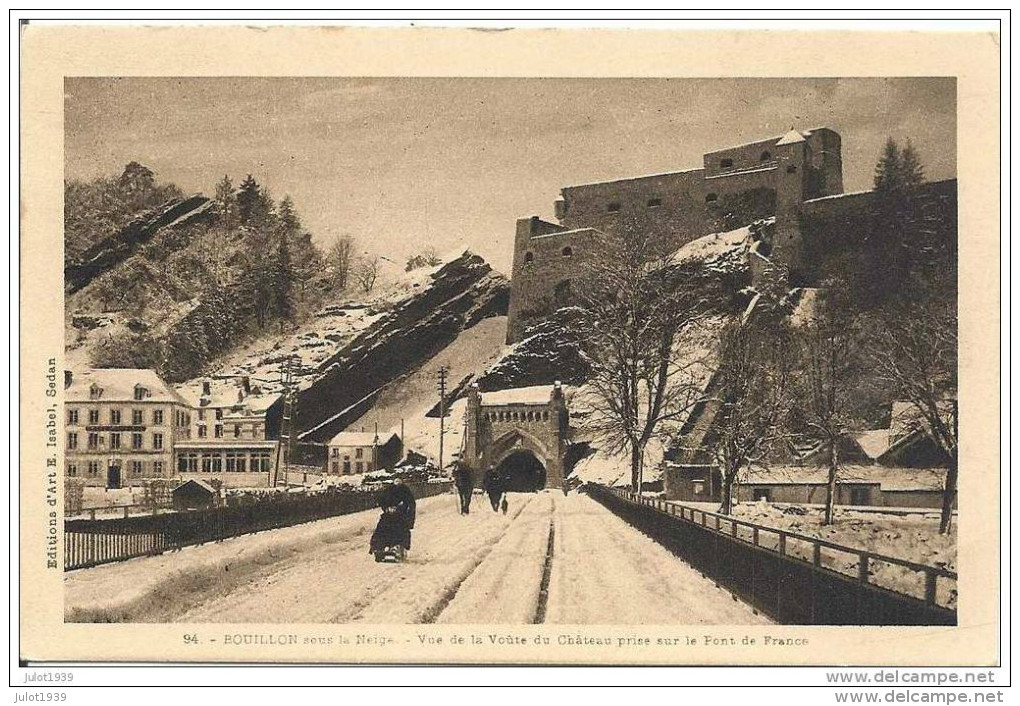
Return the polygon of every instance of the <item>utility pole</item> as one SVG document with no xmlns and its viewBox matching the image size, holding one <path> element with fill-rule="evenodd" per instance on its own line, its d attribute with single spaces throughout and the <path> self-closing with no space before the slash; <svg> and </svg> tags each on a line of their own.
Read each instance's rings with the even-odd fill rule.
<svg viewBox="0 0 1020 706">
<path fill-rule="evenodd" d="M 446 405 L 445 405 L 447 377 L 449 370 L 446 366 L 441 366 L 437 372 L 438 380 L 438 389 L 440 397 L 440 424 L 439 447 L 439 467 L 441 473 L 444 466 L 443 466 L 444 432 Z"/>
<path fill-rule="evenodd" d="M 289 470 L 290 460 L 293 453 L 293 439 L 294 435 L 293 424 L 295 402 L 293 392 L 293 357 L 287 357 L 281 372 L 281 380 L 283 384 L 284 398 L 284 406 L 281 427 L 280 442 L 278 446 L 276 469 L 272 485 L 277 486 L 279 478 L 281 454 L 284 473 L 285 482 L 289 481 Z"/>
</svg>

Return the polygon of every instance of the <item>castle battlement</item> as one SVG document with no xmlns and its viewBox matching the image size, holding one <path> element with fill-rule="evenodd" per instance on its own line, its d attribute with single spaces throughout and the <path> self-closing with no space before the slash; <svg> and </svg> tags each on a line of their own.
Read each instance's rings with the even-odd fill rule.
<svg viewBox="0 0 1020 706">
<path fill-rule="evenodd" d="M 746 225 L 757 218 L 776 216 L 773 257 L 789 266 L 796 262 L 800 251 L 798 220 L 801 205 L 806 201 L 843 193 L 840 135 L 835 131 L 823 127 L 805 131 L 790 130 L 787 134 L 704 153 L 700 168 L 563 187 L 555 204 L 556 224 L 532 216 L 517 221 L 507 341 L 517 341 L 528 318 L 540 317 L 569 301 L 571 286 L 585 260 L 593 255 L 595 232 L 614 234 L 621 228 L 645 230 L 669 240 L 677 247 L 710 233 Z"/>
</svg>

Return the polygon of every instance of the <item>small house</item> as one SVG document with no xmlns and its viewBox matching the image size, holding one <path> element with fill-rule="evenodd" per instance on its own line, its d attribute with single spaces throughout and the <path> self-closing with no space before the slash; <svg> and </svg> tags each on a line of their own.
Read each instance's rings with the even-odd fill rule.
<svg viewBox="0 0 1020 706">
<path fill-rule="evenodd" d="M 341 475 L 362 474 L 384 469 L 390 469 L 400 461 L 402 456 L 402 440 L 398 434 L 391 432 L 384 433 L 343 431 L 337 434 L 328 442 L 325 472 L 328 475 Z"/>
<path fill-rule="evenodd" d="M 180 511 L 212 508 L 216 504 L 218 497 L 218 491 L 204 480 L 189 480 L 178 486 L 172 492 L 172 500 L 174 509 Z"/>
</svg>

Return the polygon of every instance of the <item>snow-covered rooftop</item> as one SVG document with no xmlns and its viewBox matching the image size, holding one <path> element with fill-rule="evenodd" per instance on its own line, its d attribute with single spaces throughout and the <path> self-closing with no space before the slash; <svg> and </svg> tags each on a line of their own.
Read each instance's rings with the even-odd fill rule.
<svg viewBox="0 0 1020 706">
<path fill-rule="evenodd" d="M 360 446 L 363 447 L 372 446 L 376 444 L 384 445 L 398 435 L 394 432 L 382 432 L 377 434 L 374 432 L 360 432 L 342 431 L 337 434 L 330 440 L 329 445 L 334 446 L 356 447 Z"/>
<path fill-rule="evenodd" d="M 187 405 L 185 400 L 151 369 L 121 368 L 91 368 L 72 372 L 71 384 L 66 390 L 65 399 L 69 401 L 88 401 L 93 399 L 92 391 L 94 385 L 99 395 L 96 399 L 107 402 L 124 402 L 136 400 L 136 388 L 144 388 L 147 393 L 143 400 L 150 402 L 175 402 Z"/>
<path fill-rule="evenodd" d="M 540 385 L 534 386 L 510 389 L 481 393 L 481 405 L 490 406 L 516 404 L 525 404 L 534 405 L 545 404 L 550 401 L 554 387 L 553 385 Z M 563 386 L 564 395 L 567 396 L 569 387 Z"/>
</svg>

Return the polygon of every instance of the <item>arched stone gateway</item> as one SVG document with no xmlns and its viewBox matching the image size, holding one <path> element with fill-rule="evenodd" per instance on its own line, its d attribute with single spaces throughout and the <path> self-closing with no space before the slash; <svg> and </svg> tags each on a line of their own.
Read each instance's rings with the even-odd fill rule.
<svg viewBox="0 0 1020 706">
<path fill-rule="evenodd" d="M 462 460 L 474 470 L 480 484 L 484 470 L 501 467 L 507 474 L 514 489 L 562 488 L 569 422 L 567 403 L 563 388 L 557 384 L 481 393 L 476 384 L 471 387 L 468 394 L 464 451 Z"/>
</svg>

